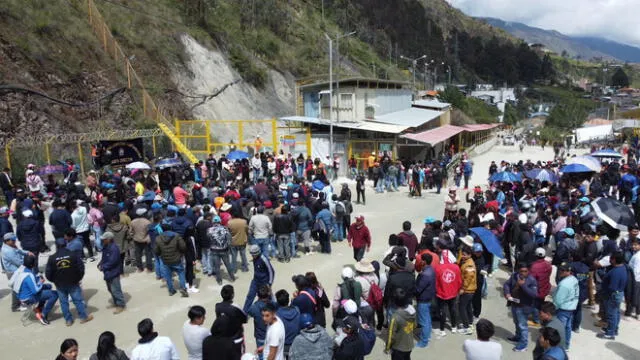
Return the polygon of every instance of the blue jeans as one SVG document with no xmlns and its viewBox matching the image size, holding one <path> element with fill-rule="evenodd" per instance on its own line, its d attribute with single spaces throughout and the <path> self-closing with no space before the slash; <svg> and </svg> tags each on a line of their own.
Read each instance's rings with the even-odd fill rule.
<svg viewBox="0 0 640 360">
<path fill-rule="evenodd" d="M 258 348 L 264 346 L 265 340 L 266 339 L 257 339 L 256 337 L 256 347 Z M 258 360 L 263 360 L 263 354 L 262 353 L 258 354 Z"/>
<path fill-rule="evenodd" d="M 253 169 L 253 179 L 254 183 L 258 183 L 257 182 L 260 177 L 260 171 L 262 170 L 258 169 Z"/>
<path fill-rule="evenodd" d="M 124 295 L 121 288 L 120 277 L 118 276 L 110 280 L 106 280 L 107 288 L 111 295 L 112 296 L 113 304 L 118 307 L 125 307 L 126 306 Z"/>
<path fill-rule="evenodd" d="M 264 284 L 257 284 L 253 279 L 250 284 L 243 308 L 243 310 L 246 314 L 248 312 L 257 294 L 257 291 L 259 287 L 260 286 Z"/>
<path fill-rule="evenodd" d="M 344 240 L 343 236 L 344 230 L 344 223 L 341 221 L 336 221 L 334 224 L 334 231 L 333 236 L 335 240 L 342 241 Z"/>
<path fill-rule="evenodd" d="M 248 264 L 245 250 L 247 246 L 231 246 L 231 258 L 232 270 L 228 269 L 234 273 L 239 269 L 237 259 L 239 253 L 241 260 L 241 267 L 243 272 L 248 272 Z"/>
<path fill-rule="evenodd" d="M 103 230 L 101 226 L 92 226 L 92 230 L 94 234 L 94 240 L 97 251 L 101 252 L 103 247 L 102 248 L 101 237 L 103 233 Z"/>
<path fill-rule="evenodd" d="M 303 178 L 304 176 L 304 166 L 302 165 L 298 165 L 296 171 L 297 169 L 297 174 L 298 178 Z"/>
<path fill-rule="evenodd" d="M 154 259 L 155 273 L 157 278 L 160 279 L 164 277 L 163 274 L 164 265 L 161 258 L 158 256 L 154 254 Z"/>
<path fill-rule="evenodd" d="M 82 291 L 79 285 L 73 285 L 75 286 L 63 287 L 56 287 L 60 304 L 61 310 L 66 322 L 69 322 L 73 321 L 73 317 L 69 309 L 69 297 L 70 297 L 78 313 L 79 319 L 86 319 L 88 315 L 86 312 L 84 300 L 82 295 Z"/>
<path fill-rule="evenodd" d="M 208 275 L 213 273 L 212 267 L 211 250 L 207 248 L 203 248 L 201 251 L 201 261 L 203 273 Z"/>
<path fill-rule="evenodd" d="M 401 170 L 399 177 L 399 182 L 400 186 L 405 186 L 406 184 L 406 177 L 404 172 L 402 171 Z"/>
<path fill-rule="evenodd" d="M 350 179 L 354 180 L 357 176 L 357 168 L 350 168 Z"/>
<path fill-rule="evenodd" d="M 276 257 L 278 254 L 277 248 L 276 239 L 275 235 L 272 235 L 269 240 L 269 242 L 270 250 L 265 254 L 268 256 L 272 258 Z"/>
<path fill-rule="evenodd" d="M 385 183 L 385 179 L 384 177 L 380 177 L 378 180 L 376 189 L 375 191 L 379 193 L 383 193 L 384 191 Z"/>
<path fill-rule="evenodd" d="M 620 291 L 610 294 L 605 304 L 606 308 L 607 326 L 606 331 L 606 335 L 615 336 L 618 334 L 618 331 L 620 319 L 620 306 L 624 298 L 624 293 Z"/>
<path fill-rule="evenodd" d="M 210 257 L 212 264 L 212 271 L 215 273 L 217 282 L 222 282 L 221 264 L 224 264 L 230 277 L 232 281 L 235 280 L 234 274 L 235 270 L 234 266 L 231 262 L 230 255 L 229 251 L 225 251 L 221 252 L 217 251 L 211 251 Z"/>
<path fill-rule="evenodd" d="M 512 315 L 515 327 L 515 337 L 518 338 L 517 348 L 526 348 L 528 345 L 528 326 L 527 322 L 528 318 L 532 311 L 532 308 L 528 306 L 511 306 Z"/>
<path fill-rule="evenodd" d="M 429 342 L 432 330 L 432 326 L 431 315 L 430 310 L 431 304 L 427 302 L 417 302 L 417 317 L 418 323 L 421 327 L 420 335 L 419 340 L 416 346 L 421 347 L 426 347 Z"/>
<path fill-rule="evenodd" d="M 291 233 L 290 234 L 290 243 L 291 253 L 291 257 L 296 257 L 297 255 L 296 250 L 297 242 L 296 233 L 295 231 Z"/>
<path fill-rule="evenodd" d="M 260 247 L 261 251 L 262 254 L 269 255 L 269 249 L 270 239 L 268 238 L 262 238 L 260 239 L 254 239 L 253 244 L 257 245 Z"/>
<path fill-rule="evenodd" d="M 185 269 L 184 264 L 182 262 L 174 264 L 164 264 L 164 277 L 167 284 L 168 292 L 173 293 L 176 291 L 173 283 L 172 274 L 174 271 L 178 275 L 179 285 L 181 290 L 185 290 L 186 288 Z"/>
<path fill-rule="evenodd" d="M 42 308 L 42 315 L 46 318 L 58 299 L 58 293 L 50 289 L 44 289 L 39 293 L 32 299 L 26 302 L 29 304 L 38 302 L 38 307 Z"/>
<path fill-rule="evenodd" d="M 565 337 L 564 335 L 565 343 L 565 349 L 570 349 L 570 344 L 572 329 L 572 321 L 575 311 L 558 309 L 556 312 L 556 317 L 563 323 L 565 330 Z"/>
</svg>

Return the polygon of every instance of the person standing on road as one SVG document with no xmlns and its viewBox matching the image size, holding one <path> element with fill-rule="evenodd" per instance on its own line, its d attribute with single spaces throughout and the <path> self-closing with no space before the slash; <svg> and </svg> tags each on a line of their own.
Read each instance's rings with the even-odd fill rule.
<svg viewBox="0 0 640 360">
<path fill-rule="evenodd" d="M 183 260 L 186 249 L 186 245 L 181 236 L 172 231 L 170 224 L 162 224 L 163 233 L 158 236 L 156 243 L 155 254 L 160 257 L 164 266 L 163 272 L 164 276 L 170 296 L 173 296 L 176 292 L 173 282 L 172 275 L 173 272 L 177 273 L 179 282 L 180 290 L 182 297 L 188 297 Z"/>
<path fill-rule="evenodd" d="M 213 269 L 213 261 L 211 253 L 211 242 L 208 236 L 208 231 L 213 225 L 212 219 L 214 215 L 210 212 L 205 212 L 201 220 L 196 223 L 195 230 L 195 235 L 197 246 L 201 252 L 201 262 L 203 275 L 211 277 L 216 274 Z"/>
<path fill-rule="evenodd" d="M 265 208 L 264 206 L 258 206 L 255 213 L 251 218 L 248 225 L 249 229 L 249 234 L 252 239 L 254 244 L 259 246 L 263 254 L 268 254 L 269 245 L 273 232 L 272 227 L 272 223 L 269 217 L 264 214 Z"/>
<path fill-rule="evenodd" d="M 418 275 L 416 281 L 417 318 L 418 323 L 421 328 L 419 340 L 416 346 L 421 348 L 425 348 L 428 346 L 432 331 L 431 310 L 431 304 L 434 299 L 436 286 L 436 275 L 432 265 L 433 258 L 430 254 L 426 253 L 421 255 L 421 259 L 424 263 L 422 270 Z"/>
<path fill-rule="evenodd" d="M 233 348 L 237 358 L 240 358 L 243 352 L 244 346 L 244 333 L 243 324 L 246 324 L 248 320 L 247 314 L 237 305 L 233 303 L 235 291 L 232 285 L 224 285 L 220 292 L 222 298 L 222 302 L 215 304 L 215 310 L 216 318 L 220 318 L 223 317 L 229 319 L 228 326 L 228 334 L 232 337 L 234 345 Z"/>
<path fill-rule="evenodd" d="M 147 272 L 152 272 L 153 263 L 153 259 L 151 245 L 150 246 L 151 241 L 148 230 L 149 226 L 151 223 L 146 216 L 147 210 L 144 208 L 138 208 L 136 211 L 136 218 L 132 220 L 129 229 L 129 236 L 133 241 L 135 248 L 135 260 L 138 272 L 142 272 L 146 266 Z M 145 257 L 145 263 L 143 266 L 142 259 L 143 253 Z"/>
<path fill-rule="evenodd" d="M 101 333 L 98 340 L 97 351 L 90 356 L 89 360 L 130 360 L 124 351 L 116 347 L 115 340 L 115 334 L 109 331 L 104 331 L 106 332 Z"/>
<path fill-rule="evenodd" d="M 528 322 L 530 326 L 539 326 L 539 317 L 538 315 L 541 304 L 545 301 L 546 296 L 550 293 L 551 287 L 550 279 L 552 272 L 552 265 L 545 259 L 546 251 L 542 248 L 536 248 L 535 253 L 537 260 L 532 263 L 530 269 L 531 274 L 537 282 L 538 288 L 538 294 L 533 309 L 533 321 Z"/>
<path fill-rule="evenodd" d="M 284 350 L 285 348 L 286 334 L 284 325 L 281 319 L 276 314 L 276 305 L 269 303 L 264 306 L 261 311 L 263 320 L 267 327 L 264 343 L 264 345 L 258 348 L 258 352 L 262 354 L 264 360 L 285 360 Z"/>
<path fill-rule="evenodd" d="M 112 297 L 113 305 L 115 307 L 114 314 L 118 314 L 124 311 L 126 305 L 120 282 L 120 276 L 122 272 L 120 253 L 120 249 L 114 241 L 115 237 L 113 233 L 106 231 L 102 236 L 103 254 L 101 260 L 98 265 L 98 269 L 103 272 L 107 288 Z"/>
<path fill-rule="evenodd" d="M 41 248 L 41 240 L 43 235 L 40 231 L 40 227 L 37 220 L 34 217 L 33 210 L 26 210 L 22 212 L 23 219 L 17 224 L 16 230 L 16 234 L 20 242 L 22 248 L 33 253 L 36 259 L 36 265 L 34 269 L 35 273 L 38 273 L 39 269 L 39 255 Z"/>
<path fill-rule="evenodd" d="M 93 247 L 90 241 L 90 229 L 88 221 L 88 213 L 84 201 L 80 200 L 76 200 L 73 204 L 73 210 L 71 214 L 72 220 L 72 227 L 76 232 L 78 236 L 82 238 L 84 247 L 86 247 L 88 251 L 89 259 L 92 262 L 96 260 L 94 256 Z"/>
<path fill-rule="evenodd" d="M 369 252 L 372 244 L 369 228 L 365 225 L 364 220 L 364 216 L 360 215 L 355 218 L 355 222 L 351 224 L 349 229 L 347 238 L 349 246 L 353 248 L 353 255 L 356 262 L 359 262 L 365 256 L 365 252 Z"/>
<path fill-rule="evenodd" d="M 249 287 L 249 290 L 243 307 L 243 311 L 248 312 L 258 291 L 258 289 L 265 285 L 271 286 L 275 278 L 275 272 L 269 260 L 265 254 L 261 252 L 260 247 L 256 245 L 251 245 L 250 250 L 250 254 L 253 259 L 254 271 L 254 275 Z"/>
<path fill-rule="evenodd" d="M 435 267 L 436 277 L 436 298 L 440 316 L 440 331 L 437 338 L 443 338 L 446 334 L 445 330 L 446 314 L 445 307 L 447 308 L 451 322 L 451 329 L 452 333 L 456 332 L 457 317 L 456 300 L 462 285 L 462 279 L 460 269 L 457 264 L 451 261 L 448 256 L 442 253 L 441 258 L 442 263 Z"/>
<path fill-rule="evenodd" d="M 291 256 L 292 256 L 290 243 L 291 239 L 291 233 L 295 231 L 295 226 L 289 214 L 290 209 L 289 205 L 282 206 L 280 214 L 275 214 L 273 225 L 273 231 L 276 237 L 278 252 L 278 262 L 290 262 Z"/>
<path fill-rule="evenodd" d="M 410 221 L 404 221 L 402 225 L 403 231 L 396 236 L 402 240 L 402 244 L 407 247 L 408 251 L 408 257 L 409 261 L 414 261 L 416 252 L 417 251 L 418 243 L 417 237 L 411 229 L 412 225 Z"/>
<path fill-rule="evenodd" d="M 620 319 L 620 306 L 624 297 L 624 290 L 627 284 L 628 276 L 624 261 L 624 254 L 617 252 L 610 256 L 610 262 L 612 267 L 603 278 L 601 287 L 605 301 L 606 311 L 606 316 L 607 324 L 604 333 L 597 334 L 597 337 L 613 341 L 618 334 L 618 330 Z"/>
<path fill-rule="evenodd" d="M 577 278 L 571 274 L 571 264 L 563 263 L 557 268 L 559 279 L 558 285 L 553 294 L 553 302 L 556 307 L 556 316 L 563 324 L 565 328 L 564 330 L 565 350 L 569 350 L 572 330 L 573 317 L 577 307 L 579 299 L 579 284 Z"/>
<path fill-rule="evenodd" d="M 298 243 L 302 243 L 302 252 L 305 254 L 311 254 L 311 229 L 313 225 L 313 216 L 311 212 L 307 206 L 302 203 L 300 205 L 295 207 L 295 208 L 292 212 L 292 218 L 295 222 L 296 234 L 296 239 L 298 239 Z"/>
<path fill-rule="evenodd" d="M 401 287 L 394 290 L 393 298 L 394 305 L 396 309 L 391 317 L 389 324 L 389 330 L 388 337 L 384 352 L 387 354 L 391 351 L 391 360 L 410 360 L 412 351 L 414 346 L 414 337 L 413 333 L 415 328 L 415 310 L 411 304 L 411 298 Z"/>
<path fill-rule="evenodd" d="M 231 246 L 231 254 L 233 271 L 237 272 L 240 267 L 243 272 L 249 272 L 246 251 L 246 247 L 248 243 L 248 225 L 247 220 L 243 218 L 234 212 L 232 218 L 228 221 L 227 226 L 232 237 Z M 241 267 L 238 266 L 238 254 L 240 257 Z"/>
<path fill-rule="evenodd" d="M 216 215 L 213 219 L 213 226 L 207 229 L 207 234 L 212 264 L 212 273 L 215 274 L 218 285 L 222 285 L 221 263 L 224 263 L 231 281 L 235 281 L 235 264 L 232 263 L 229 250 L 232 239 L 232 236 L 228 228 L 221 224 L 221 218 Z"/>
<path fill-rule="evenodd" d="M 459 311 L 462 322 L 462 328 L 457 329 L 459 334 L 466 335 L 471 335 L 472 332 L 468 326 L 473 324 L 473 317 L 472 300 L 477 288 L 477 270 L 474 262 L 472 258 L 472 249 L 465 245 L 461 251 L 461 259 L 459 265 L 462 278 L 462 286 L 459 293 Z"/>
<path fill-rule="evenodd" d="M 366 205 L 365 190 L 366 189 L 365 184 L 365 180 L 366 180 L 364 175 L 361 171 L 356 178 L 356 186 L 357 198 L 356 203 L 359 204 Z M 360 202 L 360 198 L 362 195 L 362 203 Z"/>
<path fill-rule="evenodd" d="M 295 337 L 289 351 L 289 360 L 332 360 L 333 356 L 333 341 L 324 328 L 314 323 L 313 315 L 307 314 L 301 314 L 300 319 L 301 330 L 299 335 Z"/>
<path fill-rule="evenodd" d="M 508 341 L 516 343 L 512 351 L 519 352 L 523 352 L 527 350 L 528 340 L 528 326 L 527 322 L 528 318 L 531 314 L 533 305 L 538 293 L 536 280 L 529 274 L 528 265 L 522 262 L 518 266 L 517 271 L 503 284 L 503 293 L 505 298 L 511 305 L 512 318 L 516 327 L 514 336 L 507 338 Z"/>
<path fill-rule="evenodd" d="M 92 314 L 86 314 L 86 306 L 84 301 L 80 284 L 84 276 L 85 272 L 84 264 L 76 253 L 67 249 L 64 239 L 56 239 L 57 251 L 52 255 L 48 259 L 45 272 L 47 279 L 56 285 L 56 289 L 60 303 L 60 307 L 65 319 L 67 327 L 73 325 L 74 320 L 69 308 L 69 304 L 68 300 L 70 296 L 79 315 L 81 325 L 94 319 Z"/>
</svg>

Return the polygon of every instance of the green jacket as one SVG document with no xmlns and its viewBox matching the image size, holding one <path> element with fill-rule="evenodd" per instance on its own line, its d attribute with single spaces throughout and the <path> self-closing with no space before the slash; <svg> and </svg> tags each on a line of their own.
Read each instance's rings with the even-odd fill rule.
<svg viewBox="0 0 640 360">
<path fill-rule="evenodd" d="M 186 244 L 182 237 L 173 231 L 164 231 L 156 240 L 155 254 L 159 256 L 165 264 L 172 265 L 180 263 L 186 251 Z"/>
<path fill-rule="evenodd" d="M 416 325 L 416 313 L 415 309 L 412 305 L 408 305 L 405 309 L 397 309 L 393 314 L 390 321 L 389 326 L 388 338 L 386 346 L 386 350 L 390 350 L 392 349 L 404 352 L 409 352 L 413 350 L 414 344 L 414 337 L 413 333 Z"/>
</svg>

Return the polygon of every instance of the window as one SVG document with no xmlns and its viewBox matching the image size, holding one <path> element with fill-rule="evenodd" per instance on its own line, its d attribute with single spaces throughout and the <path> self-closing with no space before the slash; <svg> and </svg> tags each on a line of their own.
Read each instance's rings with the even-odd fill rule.
<svg viewBox="0 0 640 360">
<path fill-rule="evenodd" d="M 343 109 L 352 109 L 353 107 L 353 94 L 351 93 L 344 93 L 340 94 L 340 108 Z"/>
</svg>

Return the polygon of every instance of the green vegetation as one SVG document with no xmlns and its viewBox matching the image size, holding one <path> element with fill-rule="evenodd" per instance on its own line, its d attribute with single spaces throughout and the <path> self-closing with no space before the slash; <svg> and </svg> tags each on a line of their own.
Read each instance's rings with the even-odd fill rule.
<svg viewBox="0 0 640 360">
<path fill-rule="evenodd" d="M 440 100 L 444 102 L 451 103 L 454 108 L 463 112 L 473 120 L 474 120 L 478 123 L 486 124 L 487 123 L 496 123 L 501 112 L 495 106 L 489 105 L 483 101 L 472 97 L 467 97 L 459 90 L 455 87 L 449 85 L 445 90 L 439 93 Z"/>
</svg>

